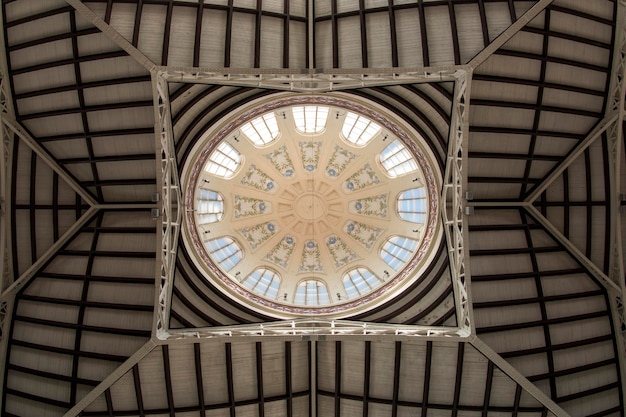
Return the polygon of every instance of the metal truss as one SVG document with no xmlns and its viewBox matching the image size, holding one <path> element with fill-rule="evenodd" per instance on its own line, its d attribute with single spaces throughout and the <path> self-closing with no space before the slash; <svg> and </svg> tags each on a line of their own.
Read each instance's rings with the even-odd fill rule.
<svg viewBox="0 0 626 417">
<path fill-rule="evenodd" d="M 623 125 L 626 112 L 626 2 L 620 1 L 617 7 L 616 31 L 611 84 L 608 98 L 610 106 L 608 110 L 611 114 L 618 114 L 617 120 L 607 128 L 609 155 L 610 207 L 610 234 L 609 277 L 618 287 L 618 291 L 609 292 L 611 308 L 613 315 L 617 346 L 620 352 L 619 361 L 622 384 L 626 379 L 626 288 L 625 284 L 620 203 L 621 187 L 621 167 L 623 156 Z"/>
<path fill-rule="evenodd" d="M 453 339 L 467 338 L 469 334 L 456 327 L 384 324 L 343 320 L 321 319 L 297 319 L 293 320 L 270 322 L 246 325 L 224 326 L 205 328 L 173 330 L 169 330 L 169 342 L 184 339 L 207 339 L 224 337 L 229 338 L 247 336 L 254 336 L 258 337 L 267 336 L 299 337 L 348 336 L 384 336 L 411 337 L 423 337 Z"/>
<path fill-rule="evenodd" d="M 10 211 L 8 208 L 10 202 L 9 191 L 12 174 L 10 169 L 14 135 L 3 122 L 7 118 L 12 119 L 12 112 L 8 87 L 4 71 L 0 71 L 0 126 L 2 138 L 2 144 L 0 148 L 0 255 L 2 262 L 2 267 L 0 273 L 0 292 L 8 287 L 12 281 L 12 275 L 10 235 L 9 231 L 11 224 Z"/>
<path fill-rule="evenodd" d="M 169 312 L 171 296 L 171 287 L 173 282 L 182 214 L 180 207 L 182 199 L 171 121 L 169 94 L 167 81 L 157 74 L 152 73 L 155 98 L 155 106 L 158 113 L 158 132 L 160 144 L 160 169 L 162 208 L 160 215 L 162 222 L 160 241 L 160 268 L 158 281 L 157 306 L 155 313 L 155 334 L 158 339 L 167 338 L 167 329 L 169 322 Z"/>
<path fill-rule="evenodd" d="M 465 72 L 469 67 L 462 65 L 452 66 L 417 68 L 404 68 L 372 69 L 308 71 L 295 73 L 291 70 L 280 70 L 274 69 L 265 71 L 257 69 L 251 70 L 227 68 L 220 68 L 214 69 L 161 67 L 157 68 L 163 78 L 170 82 L 212 84 L 261 88 L 299 92 L 321 92 L 389 85 L 422 83 L 429 82 L 455 81 L 459 76 L 459 72 Z"/>
<path fill-rule="evenodd" d="M 467 145 L 464 139 L 468 137 L 469 97 L 471 82 L 471 73 L 465 73 L 459 77 L 455 85 L 453 111 L 448 144 L 448 151 L 441 202 L 441 212 L 448 249 L 450 266 L 455 293 L 455 300 L 459 329 L 463 329 L 468 335 L 473 332 L 473 324 L 469 291 L 469 275 L 468 266 L 465 261 L 468 256 L 468 249 L 465 245 L 468 233 L 467 226 L 463 220 L 464 214 L 464 197 L 463 193 L 466 188 L 465 161 L 467 153 Z"/>
</svg>

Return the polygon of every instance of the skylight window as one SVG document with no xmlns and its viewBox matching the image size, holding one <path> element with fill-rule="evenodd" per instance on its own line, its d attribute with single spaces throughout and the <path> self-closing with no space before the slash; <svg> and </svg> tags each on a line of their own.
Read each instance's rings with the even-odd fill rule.
<svg viewBox="0 0 626 417">
<path fill-rule="evenodd" d="M 410 238 L 398 236 L 393 236 L 384 243 L 380 252 L 381 259 L 396 271 L 402 269 L 411 258 L 418 247 L 418 241 Z"/>
<path fill-rule="evenodd" d="M 311 306 L 320 305 L 326 305 L 330 304 L 330 299 L 326 285 L 326 284 L 319 280 L 305 280 L 298 284 L 294 300 L 294 304 Z"/>
<path fill-rule="evenodd" d="M 346 273 L 343 278 L 343 283 L 346 293 L 348 299 L 358 298 L 370 292 L 381 284 L 382 284 L 382 280 L 375 275 L 367 268 L 356 268 Z"/>
<path fill-rule="evenodd" d="M 241 126 L 241 130 L 248 139 L 256 145 L 259 146 L 263 146 L 271 142 L 277 138 L 279 134 L 279 130 L 275 114 L 273 113 L 268 113 L 249 122 Z"/>
<path fill-rule="evenodd" d="M 351 112 L 348 112 L 344 120 L 344 123 L 342 129 L 342 133 L 344 138 L 351 143 L 357 146 L 365 146 L 381 129 L 382 127 L 367 118 Z"/>
<path fill-rule="evenodd" d="M 301 133 L 319 133 L 323 131 L 325 127 L 329 111 L 329 107 L 317 106 L 311 105 L 313 106 L 301 106 L 293 107 L 292 111 L 296 128 Z"/>
<path fill-rule="evenodd" d="M 273 300 L 277 298 L 280 285 L 280 277 L 276 272 L 263 268 L 259 268 L 252 272 L 243 282 L 244 287 L 245 287 L 257 294 Z"/>
<path fill-rule="evenodd" d="M 222 178 L 231 178 L 240 165 L 241 163 L 241 156 L 239 152 L 229 144 L 226 142 L 221 142 L 215 150 L 211 154 L 209 157 L 209 162 L 204 169 L 209 173 Z"/>
<path fill-rule="evenodd" d="M 224 212 L 224 205 L 222 196 L 218 193 L 214 191 L 204 189 L 200 189 L 198 198 L 197 199 L 197 206 L 196 210 L 197 216 L 197 224 L 206 224 L 220 221 Z"/>
<path fill-rule="evenodd" d="M 418 167 L 417 163 L 409 151 L 400 140 L 396 139 L 383 150 L 380 155 L 380 161 L 387 174 L 391 177 L 397 177 L 416 171 Z"/>
<path fill-rule="evenodd" d="M 427 206 L 427 201 L 424 187 L 419 187 L 402 192 L 398 198 L 397 209 L 398 214 L 402 219 L 413 223 L 424 224 L 426 220 Z"/>
<path fill-rule="evenodd" d="M 228 237 L 220 237 L 206 242 L 206 247 L 212 260 L 222 269 L 227 272 L 229 271 L 240 262 L 243 257 L 243 252 L 239 245 L 232 239 Z"/>
</svg>

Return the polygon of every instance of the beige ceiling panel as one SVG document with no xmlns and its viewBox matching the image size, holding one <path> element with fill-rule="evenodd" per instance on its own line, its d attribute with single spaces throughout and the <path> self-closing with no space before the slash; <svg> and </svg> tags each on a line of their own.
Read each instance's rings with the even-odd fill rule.
<svg viewBox="0 0 626 417">
<path fill-rule="evenodd" d="M 484 48 L 484 43 L 482 29 L 482 25 L 479 8 L 478 4 L 456 4 L 454 7 L 457 32 L 459 39 L 460 58 L 462 63 L 468 62 Z M 496 27 L 501 26 L 496 23 L 492 28 L 496 31 Z M 487 22 L 489 20 L 487 14 Z"/>
<path fill-rule="evenodd" d="M 453 35 L 451 29 L 450 17 L 448 7 L 447 6 L 429 7 L 425 9 L 426 28 L 429 52 L 430 66 L 445 65 L 452 65 L 455 63 L 453 45 Z"/>
<path fill-rule="evenodd" d="M 534 278 L 525 278 L 505 279 L 505 277 L 499 279 L 486 280 L 476 280 L 472 281 L 472 286 L 475 290 L 472 294 L 473 303 L 476 304 L 494 302 L 500 301 L 528 299 L 537 297 L 537 293 L 536 284 Z"/>
<path fill-rule="evenodd" d="M 545 340 L 543 328 L 539 326 L 520 329 L 508 330 L 501 332 L 480 334 L 480 339 L 484 341 L 487 345 L 495 351 L 501 353 L 545 347 Z"/>
<path fill-rule="evenodd" d="M 368 67 L 374 68 L 389 67 L 393 67 L 392 56 L 390 18 L 387 12 L 370 13 L 365 16 L 366 33 L 368 57 Z M 351 46 L 352 49 L 360 50 L 355 46 L 361 42 L 359 41 Z"/>
<path fill-rule="evenodd" d="M 21 19 L 37 14 L 55 10 L 66 6 L 66 2 L 62 0 L 51 0 L 44 2 L 36 2 L 20 1 L 7 3 L 5 10 L 6 20 L 11 21 Z"/>
<path fill-rule="evenodd" d="M 153 62 L 156 64 L 162 64 L 161 60 L 163 49 L 163 43 L 165 28 L 167 4 L 144 4 L 142 8 L 141 21 L 137 46 L 139 50 Z"/>
<path fill-rule="evenodd" d="M 423 66 L 422 42 L 420 26 L 419 14 L 412 10 L 397 10 L 395 13 L 396 24 L 399 65 L 404 67 L 411 66 Z"/>
<path fill-rule="evenodd" d="M 283 29 L 283 19 L 267 16 L 262 16 L 261 20 L 260 55 L 260 68 L 282 68 L 282 57 L 284 53 L 283 48 L 283 39 L 285 35 Z M 290 43 L 292 40 L 290 36 Z"/>
<path fill-rule="evenodd" d="M 110 26 L 114 29 L 127 40 L 131 41 L 133 37 L 133 32 L 137 7 L 138 6 L 134 4 L 114 3 L 111 10 Z"/>
<path fill-rule="evenodd" d="M 487 26 L 490 42 L 494 41 L 498 35 L 508 28 L 512 22 L 508 8 L 506 4 L 498 2 L 486 3 L 484 4 L 487 21 Z M 519 1 L 513 4 L 518 5 Z"/>
<path fill-rule="evenodd" d="M 472 81 L 472 99 L 494 100 L 530 104 L 534 105 L 537 101 L 538 87 L 520 84 L 492 82 L 476 79 Z"/>
</svg>

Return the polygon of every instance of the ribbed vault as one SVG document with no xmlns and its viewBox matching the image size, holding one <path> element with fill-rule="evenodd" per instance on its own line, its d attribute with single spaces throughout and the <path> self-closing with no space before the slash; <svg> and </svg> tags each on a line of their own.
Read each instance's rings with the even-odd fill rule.
<svg viewBox="0 0 626 417">
<path fill-rule="evenodd" d="M 2 204 L 3 292 L 0 299 L 3 416 L 121 415 L 220 416 L 307 415 L 364 416 L 395 415 L 624 416 L 623 265 L 621 222 L 624 187 L 624 6 L 620 1 L 408 0 L 263 0 L 4 0 L 2 87 Z M 232 303 L 199 274 L 181 242 L 175 255 L 170 300 L 159 299 L 163 211 L 154 193 L 162 193 L 161 115 L 166 106 L 177 163 L 180 168 L 200 135 L 240 104 L 290 88 L 345 89 L 345 95 L 365 98 L 391 110 L 427 138 L 441 168 L 446 168 L 448 147 L 458 116 L 455 70 L 468 74 L 468 118 L 464 127 L 464 192 L 465 251 L 473 306 L 471 334 L 463 339 L 393 335 L 357 336 L 197 337 L 196 331 L 265 323 L 270 319 Z M 447 242 L 441 242 L 436 261 L 418 282 L 398 299 L 351 320 L 373 324 L 427 325 L 451 329 L 461 326 Z M 162 311 L 167 311 L 166 329 L 179 336 L 159 339 L 156 329 Z M 168 75 L 166 104 L 156 88 L 162 74 Z"/>
</svg>

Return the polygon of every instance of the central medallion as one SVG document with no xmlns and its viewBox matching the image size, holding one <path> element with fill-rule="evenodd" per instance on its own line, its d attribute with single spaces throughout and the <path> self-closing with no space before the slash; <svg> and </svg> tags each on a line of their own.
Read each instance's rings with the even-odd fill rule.
<svg viewBox="0 0 626 417">
<path fill-rule="evenodd" d="M 296 215 L 302 220 L 307 221 L 315 221 L 325 216 L 326 212 L 326 204 L 323 197 L 314 193 L 306 193 L 296 199 L 295 203 L 294 203 Z"/>
</svg>

